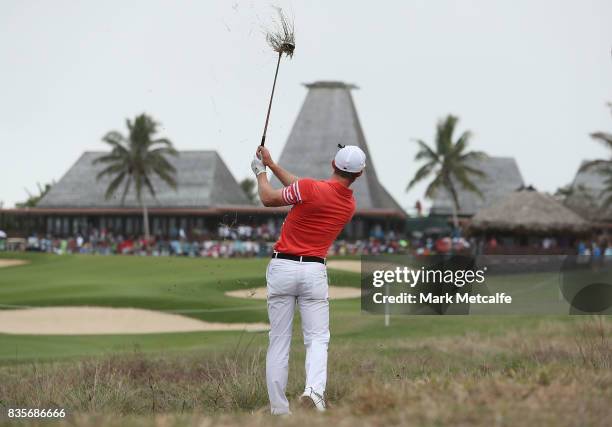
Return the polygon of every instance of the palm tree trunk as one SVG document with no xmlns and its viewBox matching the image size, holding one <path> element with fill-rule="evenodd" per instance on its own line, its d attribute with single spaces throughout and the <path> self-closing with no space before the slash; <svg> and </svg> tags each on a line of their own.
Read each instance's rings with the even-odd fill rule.
<svg viewBox="0 0 612 427">
<path fill-rule="evenodd" d="M 148 253 L 150 237 L 149 225 L 149 221 L 148 210 L 146 204 L 146 203 L 141 201 L 141 205 L 143 210 L 143 230 L 145 238 L 145 249 Z"/>
<path fill-rule="evenodd" d="M 458 208 L 455 202 L 453 200 L 452 207 L 452 217 L 454 232 L 459 229 L 458 216 Z"/>
<path fill-rule="evenodd" d="M 447 189 L 451 195 L 452 203 L 452 210 L 453 230 L 453 234 L 455 234 L 459 228 L 458 217 L 459 205 L 458 196 L 455 188 L 450 178 L 451 177 L 446 177 L 445 181 Z"/>
<path fill-rule="evenodd" d="M 131 185 L 132 177 L 133 176 L 129 175 L 126 183 L 124 189 L 121 199 L 121 206 L 123 206 L 125 202 L 126 197 Z"/>
</svg>

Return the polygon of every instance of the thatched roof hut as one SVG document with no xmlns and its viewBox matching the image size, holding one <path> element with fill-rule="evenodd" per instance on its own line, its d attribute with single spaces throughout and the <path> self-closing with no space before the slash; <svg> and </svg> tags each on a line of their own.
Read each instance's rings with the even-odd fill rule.
<svg viewBox="0 0 612 427">
<path fill-rule="evenodd" d="M 515 158 L 489 156 L 485 158 L 469 162 L 470 166 L 485 173 L 484 177 L 473 177 L 473 182 L 481 192 L 483 197 L 466 189 L 453 179 L 456 186 L 460 209 L 457 215 L 470 217 L 474 215 L 480 210 L 494 205 L 508 194 L 523 186 L 524 182 Z M 452 214 L 453 201 L 449 193 L 441 188 L 435 196 L 431 210 L 432 215 L 448 216 Z"/>
<path fill-rule="evenodd" d="M 544 235 L 565 234 L 580 234 L 588 232 L 591 227 L 590 223 L 548 194 L 538 192 L 532 189 L 522 189 L 511 193 L 493 205 L 479 211 L 472 219 L 469 229 L 476 232 L 491 231 L 513 234 L 540 234 Z"/>
</svg>

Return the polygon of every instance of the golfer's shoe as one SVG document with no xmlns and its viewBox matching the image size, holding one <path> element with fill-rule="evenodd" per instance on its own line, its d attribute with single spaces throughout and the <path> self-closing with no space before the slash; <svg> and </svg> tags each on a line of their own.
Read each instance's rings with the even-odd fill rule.
<svg viewBox="0 0 612 427">
<path fill-rule="evenodd" d="M 315 409 L 319 412 L 323 412 L 326 410 L 326 406 L 325 401 L 323 396 L 317 393 L 309 386 L 300 397 L 300 405 L 304 408 Z"/>
</svg>

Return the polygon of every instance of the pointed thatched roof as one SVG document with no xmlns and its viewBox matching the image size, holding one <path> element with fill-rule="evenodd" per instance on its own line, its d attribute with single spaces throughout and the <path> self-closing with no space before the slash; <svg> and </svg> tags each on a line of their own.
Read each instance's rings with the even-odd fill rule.
<svg viewBox="0 0 612 427">
<path fill-rule="evenodd" d="M 177 190 L 173 189 L 154 175 L 153 182 L 158 197 L 152 200 L 147 191 L 144 192 L 146 204 L 150 207 L 185 208 L 199 208 L 223 205 L 248 205 L 249 202 L 231 173 L 216 151 L 181 151 L 177 157 L 167 158 L 177 170 Z M 106 177 L 98 181 L 95 176 L 105 165 L 92 165 L 93 160 L 106 152 L 85 152 L 67 172 L 37 204 L 37 208 L 127 208 L 139 206 L 132 187 L 125 200 L 125 204 L 121 205 L 121 189 L 117 192 L 116 196 L 106 201 L 104 195 L 111 178 Z"/>
<path fill-rule="evenodd" d="M 601 222 L 608 222 L 612 221 L 612 207 L 606 207 L 602 205 L 605 199 L 602 194 L 606 187 L 605 182 L 606 177 L 601 172 L 601 168 L 596 167 L 583 171 L 578 171 L 571 185 L 571 193 L 565 200 L 565 205 L 584 217 L 592 221 Z"/>
<path fill-rule="evenodd" d="M 477 194 L 466 190 L 459 184 L 457 184 L 459 204 L 460 208 L 458 214 L 462 216 L 471 216 L 477 213 L 481 209 L 495 204 L 505 196 L 523 186 L 524 182 L 515 159 L 506 157 L 488 157 L 483 159 L 471 162 L 471 166 L 484 172 L 487 177 L 479 178 L 473 178 L 473 181 L 482 193 L 482 198 Z M 441 188 L 434 198 L 431 210 L 431 214 L 436 215 L 452 215 L 452 199 L 449 193 Z"/>
<path fill-rule="evenodd" d="M 548 194 L 527 190 L 521 190 L 510 193 L 493 205 L 482 209 L 473 217 L 470 226 L 471 230 L 488 230 L 514 233 L 518 232 L 541 233 L 582 233 L 588 231 L 590 227 L 590 223 Z"/>
<path fill-rule="evenodd" d="M 357 86 L 335 81 L 321 81 L 305 85 L 309 91 L 279 159 L 279 164 L 297 176 L 325 179 L 331 175 L 331 161 L 338 149 L 338 144 L 359 146 L 367 155 L 367 165 L 363 175 L 352 186 L 356 199 L 358 212 L 382 213 L 400 216 L 406 216 L 402 208 L 379 182 L 350 91 Z M 279 180 L 273 179 L 273 185 L 280 186 Z"/>
</svg>

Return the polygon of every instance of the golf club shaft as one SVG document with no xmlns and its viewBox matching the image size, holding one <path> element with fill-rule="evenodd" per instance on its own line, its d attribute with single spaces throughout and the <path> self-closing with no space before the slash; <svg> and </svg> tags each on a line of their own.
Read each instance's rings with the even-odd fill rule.
<svg viewBox="0 0 612 427">
<path fill-rule="evenodd" d="M 279 52 L 279 54 L 275 73 L 273 85 L 267 113 L 261 142 L 260 146 L 264 146 L 265 142 L 267 129 L 271 110 L 273 99 L 277 77 L 279 69 L 280 61 L 282 56 L 282 52 Z"/>
</svg>

